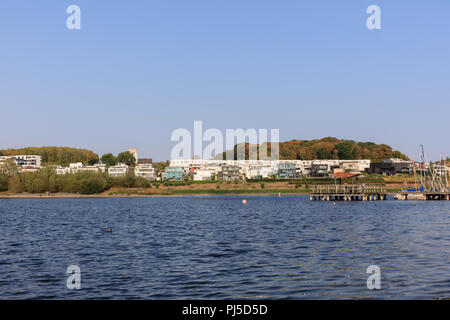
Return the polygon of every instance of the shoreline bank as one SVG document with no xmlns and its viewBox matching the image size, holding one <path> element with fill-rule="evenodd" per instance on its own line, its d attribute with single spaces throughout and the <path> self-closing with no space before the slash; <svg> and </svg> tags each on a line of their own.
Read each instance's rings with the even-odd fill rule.
<svg viewBox="0 0 450 320">
<path fill-rule="evenodd" d="M 135 193 L 129 194 L 125 193 L 107 194 L 94 194 L 90 195 L 65 193 L 45 194 L 0 194 L 0 199 L 61 199 L 100 198 L 139 198 L 162 197 L 171 197 L 194 196 L 228 196 L 232 195 L 253 196 L 257 196 L 272 195 L 278 197 L 280 193 L 276 192 L 243 192 L 213 193 L 204 192 L 190 193 L 157 194 L 141 194 Z M 309 192 L 280 192 L 281 196 L 300 195 L 309 195 Z M 396 192 L 388 192 L 387 195 L 393 196 Z"/>
<path fill-rule="evenodd" d="M 310 191 L 300 190 L 285 190 L 287 189 L 279 190 L 248 190 L 243 189 L 225 190 L 208 189 L 198 190 L 184 190 L 171 189 L 173 190 L 162 192 L 139 192 L 135 190 L 124 190 L 111 192 L 107 193 L 93 194 L 60 193 L 44 193 L 35 194 L 29 193 L 7 194 L 9 193 L 0 194 L 0 199 L 37 199 L 80 198 L 129 198 L 152 197 L 188 196 L 199 195 L 197 196 L 214 195 L 273 195 L 278 196 L 279 194 L 284 195 L 308 195 Z"/>
</svg>

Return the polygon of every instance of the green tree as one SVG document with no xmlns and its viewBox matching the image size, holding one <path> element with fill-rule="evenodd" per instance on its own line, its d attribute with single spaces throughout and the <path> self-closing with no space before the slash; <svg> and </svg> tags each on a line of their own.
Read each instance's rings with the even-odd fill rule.
<svg viewBox="0 0 450 320">
<path fill-rule="evenodd" d="M 113 166 L 117 164 L 118 163 L 118 159 L 111 153 L 106 153 L 108 154 L 104 154 L 101 158 L 102 163 L 107 165 L 109 166 Z"/>
<path fill-rule="evenodd" d="M 130 166 L 134 166 L 136 164 L 136 160 L 132 154 L 130 152 L 127 151 L 119 153 L 117 158 L 120 163 L 122 163 L 126 164 Z"/>
</svg>

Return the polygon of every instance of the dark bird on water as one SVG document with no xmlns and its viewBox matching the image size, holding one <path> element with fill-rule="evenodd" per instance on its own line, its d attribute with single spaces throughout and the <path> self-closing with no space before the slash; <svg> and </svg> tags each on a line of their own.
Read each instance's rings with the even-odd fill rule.
<svg viewBox="0 0 450 320">
<path fill-rule="evenodd" d="M 108 231 L 107 229 L 107 233 L 112 233 L 112 229 L 111 227 Z"/>
</svg>

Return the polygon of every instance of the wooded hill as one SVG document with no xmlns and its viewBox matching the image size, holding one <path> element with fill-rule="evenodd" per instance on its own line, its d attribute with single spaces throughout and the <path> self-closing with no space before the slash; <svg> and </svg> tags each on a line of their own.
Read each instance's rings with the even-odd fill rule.
<svg viewBox="0 0 450 320">
<path fill-rule="evenodd" d="M 6 156 L 15 155 L 41 155 L 41 160 L 43 165 L 50 164 L 55 164 L 64 166 L 68 166 L 70 162 L 71 163 L 78 162 L 82 162 L 86 165 L 91 165 L 99 161 L 99 156 L 92 151 L 84 149 L 80 149 L 67 147 L 25 147 L 27 148 L 14 149 L 10 149 L 0 150 L 0 155 L 2 154 Z"/>
<path fill-rule="evenodd" d="M 353 160 L 358 159 L 369 159 L 373 162 L 382 162 L 386 159 L 391 158 L 409 159 L 406 155 L 397 150 L 394 150 L 389 146 L 385 144 L 376 144 L 372 142 L 358 142 L 351 140 L 343 140 L 332 137 L 324 137 L 326 138 L 311 140 L 293 140 L 279 143 L 279 152 L 280 160 L 304 160 L 327 159 Z M 245 143 L 245 153 L 246 159 L 249 159 L 249 144 Z M 234 159 L 236 159 L 237 149 L 237 144 L 234 148 Z M 271 148 L 268 142 L 268 154 L 270 155 Z M 227 152 L 233 152 L 230 150 L 223 153 L 224 160 Z M 257 149 L 259 153 L 259 145 L 257 145 Z"/>
</svg>

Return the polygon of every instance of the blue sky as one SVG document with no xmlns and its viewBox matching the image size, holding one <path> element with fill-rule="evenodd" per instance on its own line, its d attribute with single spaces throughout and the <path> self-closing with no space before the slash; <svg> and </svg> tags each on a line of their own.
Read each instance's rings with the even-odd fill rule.
<svg viewBox="0 0 450 320">
<path fill-rule="evenodd" d="M 318 138 L 327 136 L 389 144 L 413 157 L 417 155 L 418 145 L 423 143 L 429 156 L 450 155 L 449 131 L 450 75 L 450 2 L 446 0 L 424 1 L 305 1 L 275 0 L 105 1 L 43 1 L 1 0 L 0 5 L 0 93 L 1 122 L 0 148 L 55 145 L 88 148 L 100 154 L 111 152 L 115 153 L 137 146 L 140 155 L 158 160 L 168 159 L 174 143 L 169 140 L 172 130 L 179 128 L 193 129 L 193 120 L 202 120 L 204 128 L 279 128 L 281 140 Z M 68 30 L 66 9 L 71 3 L 81 7 L 81 30 Z M 381 30 L 368 30 L 366 9 L 371 3 L 381 7 Z"/>
</svg>

